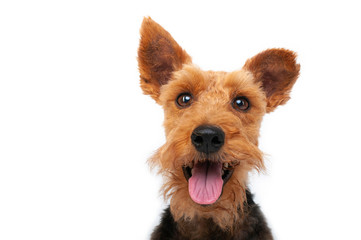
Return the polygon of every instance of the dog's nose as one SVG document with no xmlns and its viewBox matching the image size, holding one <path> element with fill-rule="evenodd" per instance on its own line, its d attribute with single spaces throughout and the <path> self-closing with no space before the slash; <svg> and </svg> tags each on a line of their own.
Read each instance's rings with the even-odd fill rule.
<svg viewBox="0 0 361 240">
<path fill-rule="evenodd" d="M 224 132 L 219 127 L 213 126 L 209 126 L 203 125 L 205 126 L 200 126 L 195 129 L 194 130 L 191 136 L 192 143 L 196 149 L 200 152 L 202 152 L 207 154 L 216 152 L 223 146 L 224 142 Z"/>
</svg>

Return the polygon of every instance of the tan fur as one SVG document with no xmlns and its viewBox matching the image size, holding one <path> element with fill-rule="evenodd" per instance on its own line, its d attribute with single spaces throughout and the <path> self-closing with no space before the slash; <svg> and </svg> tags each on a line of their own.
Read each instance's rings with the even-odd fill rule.
<svg viewBox="0 0 361 240">
<path fill-rule="evenodd" d="M 191 62 L 191 58 L 179 46 L 165 30 L 149 18 L 145 18 L 141 30 L 141 38 L 138 56 L 141 82 L 141 86 L 145 94 L 152 96 L 164 109 L 165 118 L 164 123 L 166 138 L 166 143 L 161 147 L 157 151 L 149 161 L 150 165 L 159 169 L 159 173 L 163 175 L 165 182 L 162 189 L 166 199 L 170 199 L 170 207 L 175 221 L 185 221 L 190 222 L 196 219 L 211 219 L 222 228 L 231 230 L 234 222 L 239 221 L 237 211 L 243 207 L 248 174 L 253 169 L 260 170 L 264 168 L 262 153 L 258 148 L 258 141 L 260 125 L 264 114 L 272 111 L 279 105 L 287 102 L 291 88 L 296 80 L 299 72 L 299 67 L 295 60 L 296 56 L 293 52 L 282 49 L 273 49 L 265 51 L 247 61 L 243 69 L 229 73 L 223 72 L 203 71 Z M 212 205 L 202 206 L 192 201 L 188 192 L 188 184 L 181 167 L 187 165 L 194 161 L 204 161 L 205 156 L 196 151 L 192 145 L 190 137 L 194 129 L 201 125 L 215 125 L 221 127 L 225 134 L 225 143 L 219 152 L 207 157 L 215 161 L 227 162 L 234 167 L 233 175 L 223 188 L 223 193 L 218 201 Z M 250 109 L 245 112 L 235 110 L 232 106 L 232 100 L 238 96 L 246 96 L 251 104 Z M 192 105 L 184 109 L 179 107 L 174 103 L 178 95 L 185 92 L 191 93 L 193 97 Z"/>
</svg>

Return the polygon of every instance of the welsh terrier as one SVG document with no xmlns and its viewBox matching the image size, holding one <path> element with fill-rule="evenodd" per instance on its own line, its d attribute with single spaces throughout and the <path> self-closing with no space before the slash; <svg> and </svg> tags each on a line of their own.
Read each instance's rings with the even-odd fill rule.
<svg viewBox="0 0 361 240">
<path fill-rule="evenodd" d="M 176 240 L 197 239 L 201 240 L 252 239 L 268 240 L 274 238 L 259 207 L 253 200 L 247 185 L 248 173 L 254 169 L 259 171 L 264 168 L 263 155 L 258 146 L 259 129 L 263 116 L 288 101 L 291 89 L 299 75 L 300 65 L 296 63 L 296 53 L 283 49 L 268 49 L 247 60 L 242 69 L 232 72 L 204 71 L 192 63 L 191 57 L 181 48 L 168 32 L 150 18 L 144 18 L 140 31 L 141 37 L 138 52 L 138 60 L 140 75 L 140 84 L 144 93 L 149 95 L 164 108 L 166 141 L 149 160 L 150 165 L 158 168 L 165 181 L 162 189 L 165 199 L 170 200 L 170 205 L 164 212 L 160 223 L 150 237 L 155 240 L 163 239 Z"/>
</svg>

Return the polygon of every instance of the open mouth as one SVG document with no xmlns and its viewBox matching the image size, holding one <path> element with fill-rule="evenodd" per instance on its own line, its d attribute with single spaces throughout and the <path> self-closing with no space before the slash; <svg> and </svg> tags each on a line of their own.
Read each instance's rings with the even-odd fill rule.
<svg viewBox="0 0 361 240">
<path fill-rule="evenodd" d="M 203 162 L 192 163 L 188 166 L 183 166 L 183 171 L 184 175 L 188 182 L 188 187 L 190 196 L 194 202 L 203 205 L 209 205 L 215 203 L 220 197 L 222 193 L 223 187 L 230 178 L 235 168 L 228 163 L 212 162 L 207 160 Z"/>
</svg>

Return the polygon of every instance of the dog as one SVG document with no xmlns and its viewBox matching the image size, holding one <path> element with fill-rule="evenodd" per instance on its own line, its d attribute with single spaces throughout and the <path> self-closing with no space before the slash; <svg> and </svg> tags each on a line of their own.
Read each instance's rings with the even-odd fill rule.
<svg viewBox="0 0 361 240">
<path fill-rule="evenodd" d="M 164 212 L 160 223 L 151 234 L 151 240 L 191 240 L 195 239 L 230 240 L 258 239 L 267 240 L 274 238 L 259 207 L 253 200 L 251 192 L 247 187 L 248 173 L 253 170 L 264 170 L 263 154 L 258 147 L 259 130 L 263 116 L 290 100 L 290 92 L 299 75 L 300 67 L 296 60 L 296 53 L 285 49 L 268 49 L 247 60 L 242 69 L 232 72 L 204 71 L 192 63 L 191 57 L 178 44 L 165 29 L 148 17 L 144 18 L 140 31 L 140 42 L 138 52 L 138 62 L 140 74 L 140 85 L 144 93 L 150 96 L 164 108 L 166 141 L 149 160 L 150 165 L 157 168 L 165 180 L 162 189 L 165 199 L 169 200 L 170 205 Z"/>
</svg>

